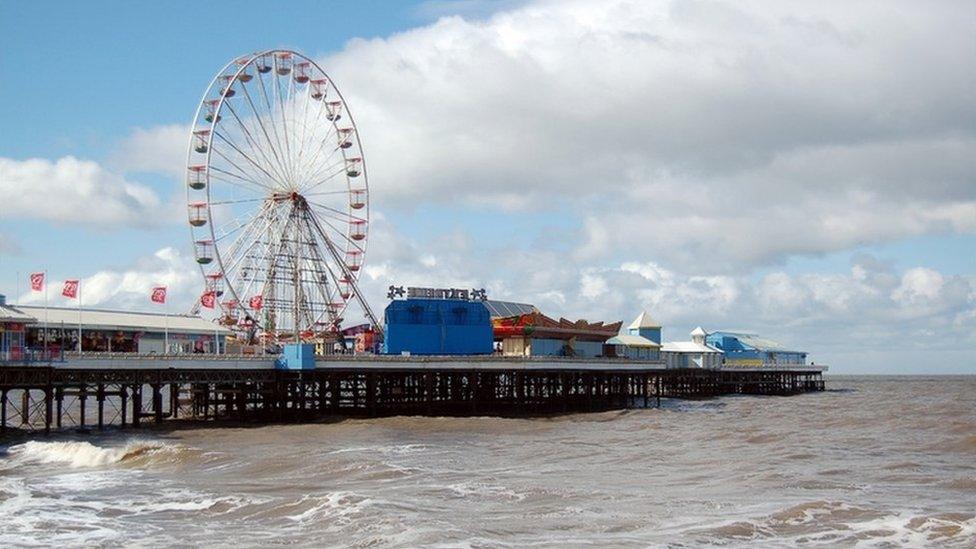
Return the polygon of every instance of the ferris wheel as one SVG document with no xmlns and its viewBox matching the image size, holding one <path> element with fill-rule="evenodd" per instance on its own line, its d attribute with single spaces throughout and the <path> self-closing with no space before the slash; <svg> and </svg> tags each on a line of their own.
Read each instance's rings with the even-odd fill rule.
<svg viewBox="0 0 976 549">
<path fill-rule="evenodd" d="M 358 132 L 349 109 L 331 78 L 313 60 L 290 50 L 269 50 L 237 58 L 223 67 L 211 81 L 195 114 L 189 139 L 186 180 L 188 218 L 195 255 L 205 281 L 205 291 L 194 309 L 211 308 L 220 313 L 220 323 L 262 333 L 273 341 L 308 341 L 339 329 L 350 302 L 357 300 L 369 321 L 378 329 L 376 319 L 356 285 L 364 264 L 369 224 L 369 196 L 365 163 Z"/>
</svg>

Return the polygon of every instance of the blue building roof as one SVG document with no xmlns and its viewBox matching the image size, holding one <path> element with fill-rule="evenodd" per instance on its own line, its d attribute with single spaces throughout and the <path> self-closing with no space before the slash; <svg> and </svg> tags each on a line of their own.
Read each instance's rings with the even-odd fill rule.
<svg viewBox="0 0 976 549">
<path fill-rule="evenodd" d="M 786 348 L 781 344 L 773 340 L 763 338 L 756 334 L 747 332 L 721 330 L 708 333 L 707 341 L 711 344 L 721 344 L 723 336 L 737 339 L 742 346 L 750 350 L 766 352 L 779 352 L 804 353 L 804 352 Z"/>
</svg>

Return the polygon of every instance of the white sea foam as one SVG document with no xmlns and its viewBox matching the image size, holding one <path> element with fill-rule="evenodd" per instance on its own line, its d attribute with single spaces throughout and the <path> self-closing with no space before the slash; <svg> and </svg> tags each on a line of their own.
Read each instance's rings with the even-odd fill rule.
<svg viewBox="0 0 976 549">
<path fill-rule="evenodd" d="M 100 447 L 86 441 L 29 441 L 25 443 L 13 446 L 8 450 L 9 456 L 19 463 L 64 464 L 72 468 L 100 467 L 118 463 L 151 453 L 166 449 L 167 445 L 161 443 L 146 441 L 131 441 L 124 446 L 114 447 Z"/>
<path fill-rule="evenodd" d="M 189 430 L 161 440 L 148 433 L 135 442 L 120 435 L 63 439 L 88 443 L 21 445 L 0 455 L 0 546 L 105 546 L 290 545 L 498 547 L 544 546 L 739 547 L 976 547 L 972 458 L 969 437 L 976 423 L 976 377 L 945 382 L 875 381 L 851 383 L 857 393 L 830 393 L 786 399 L 725 398 L 722 421 L 697 409 L 666 417 L 655 411 L 563 418 L 558 421 L 424 418 L 315 425 L 270 427 L 229 431 Z M 762 442 L 749 443 L 745 439 L 773 433 Z"/>
</svg>

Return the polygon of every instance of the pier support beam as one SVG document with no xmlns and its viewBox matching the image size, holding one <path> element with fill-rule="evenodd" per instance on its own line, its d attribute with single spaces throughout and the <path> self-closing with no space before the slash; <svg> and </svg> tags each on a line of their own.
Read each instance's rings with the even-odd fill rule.
<svg viewBox="0 0 976 549">
<path fill-rule="evenodd" d="M 303 421 L 328 414 L 365 415 L 532 415 L 653 406 L 661 407 L 661 398 L 705 398 L 727 394 L 788 395 L 824 389 L 820 371 L 777 369 L 708 370 L 700 369 L 664 369 L 630 370 L 624 360 L 612 368 L 573 368 L 570 360 L 566 367 L 526 368 L 513 364 L 481 368 L 475 365 L 467 369 L 437 368 L 435 361 L 423 361 L 414 368 L 341 368 L 299 372 L 282 372 L 263 370 L 227 370 L 133 369 L 113 370 L 3 367 L 0 371 L 0 432 L 8 434 L 12 415 L 28 430 L 79 427 L 95 424 L 101 430 L 116 425 L 137 427 L 147 417 L 157 424 L 168 418 L 180 418 L 180 406 L 189 404 L 191 417 L 204 419 Z M 97 420 L 88 418 L 89 396 L 97 400 Z M 143 404 L 144 389 L 152 390 L 152 402 Z"/>
<path fill-rule="evenodd" d="M 98 384 L 96 389 L 97 409 L 97 427 L 100 432 L 104 429 L 104 415 L 105 393 L 105 388 L 104 384 Z"/>
<path fill-rule="evenodd" d="M 154 383 L 151 385 L 152 395 L 152 403 L 153 415 L 155 423 L 161 423 L 163 419 L 163 404 L 162 400 L 161 387 L 159 383 Z"/>
</svg>

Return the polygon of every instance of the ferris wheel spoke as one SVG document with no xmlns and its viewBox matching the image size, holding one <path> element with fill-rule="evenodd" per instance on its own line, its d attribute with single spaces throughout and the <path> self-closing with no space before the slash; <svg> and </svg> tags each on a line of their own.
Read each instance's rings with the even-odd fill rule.
<svg viewBox="0 0 976 549">
<path fill-rule="evenodd" d="M 318 176 L 322 179 L 317 179 L 315 183 L 308 187 L 304 192 L 307 192 L 316 188 L 345 173 L 346 169 L 344 161 L 332 166 L 333 171 L 327 175 L 323 176 Z"/>
<path fill-rule="evenodd" d="M 338 195 L 347 195 L 351 192 L 348 190 L 338 190 L 336 191 L 323 191 L 312 193 L 304 192 L 300 194 L 305 197 L 317 196 Z"/>
<path fill-rule="evenodd" d="M 254 259 L 253 250 L 262 242 L 258 240 L 253 240 L 248 243 L 246 239 L 242 238 L 234 243 L 239 245 L 237 250 L 232 254 L 225 268 L 225 272 L 231 273 L 230 279 L 236 282 L 237 276 L 245 276 L 247 266 L 242 264 Z"/>
<path fill-rule="evenodd" d="M 208 202 L 210 206 L 225 205 L 229 205 L 245 203 L 249 203 L 267 200 L 267 197 L 262 197 L 258 198 L 252 198 L 236 200 L 225 200 Z"/>
<path fill-rule="evenodd" d="M 285 179 L 283 175 L 263 150 L 258 146 L 257 142 L 253 137 L 248 127 L 233 108 L 232 105 L 228 105 L 229 110 L 236 120 L 244 133 L 245 139 L 251 152 L 257 157 L 260 154 L 262 162 L 266 167 L 268 172 L 273 171 L 275 172 L 273 177 L 276 182 L 283 183 Z"/>
<path fill-rule="evenodd" d="M 330 161 L 335 155 L 335 153 L 343 150 L 337 144 L 330 149 L 324 144 L 332 137 L 337 137 L 338 134 L 331 131 L 338 128 L 333 124 L 328 127 L 326 135 L 320 140 L 319 140 L 315 151 L 307 162 L 302 166 L 306 171 L 317 170 L 305 180 L 309 181 L 314 181 L 316 177 L 322 170 L 323 165 L 327 166 L 331 165 Z M 322 157 L 322 150 L 329 150 L 325 157 Z M 343 162 L 345 162 L 345 157 L 341 156 Z"/>
<path fill-rule="evenodd" d="M 308 123 L 307 106 L 311 100 L 310 93 L 305 93 L 306 114 L 303 116 L 304 126 L 311 129 L 306 132 L 302 139 L 299 159 L 300 173 L 306 173 L 314 164 L 314 158 L 317 151 L 306 154 L 306 150 L 310 148 L 311 144 L 317 142 L 316 131 L 320 126 L 322 113 L 326 110 L 326 101 L 320 101 L 316 110 L 314 119 L 310 124 Z M 326 126 L 326 137 L 322 139 L 327 139 L 334 125 L 331 124 Z"/>
<path fill-rule="evenodd" d="M 352 288 L 353 295 L 362 308 L 369 321 L 375 326 L 379 326 L 377 319 L 372 310 L 361 294 L 356 283 L 356 278 L 343 263 L 343 258 L 340 257 L 340 253 L 331 240 L 327 236 L 319 223 L 317 218 L 313 216 L 311 219 L 316 229 L 322 237 L 323 240 L 329 253 L 340 267 Z"/>
<path fill-rule="evenodd" d="M 302 115 L 299 119 L 299 106 L 300 98 L 304 95 L 299 93 L 299 84 L 294 77 L 288 79 L 288 92 L 286 102 L 287 107 L 292 119 L 292 129 L 289 135 L 293 138 L 291 156 L 295 173 L 299 175 L 303 173 L 300 169 L 303 146 L 302 140 L 304 136 L 304 131 L 306 126 L 307 106 L 307 101 L 303 102 Z"/>
<path fill-rule="evenodd" d="M 250 248 L 260 241 L 253 236 L 260 225 L 264 212 L 259 212 L 259 214 L 247 224 L 246 229 L 238 235 L 228 247 L 228 255 L 229 262 L 223 265 L 225 272 L 232 272 L 236 265 L 240 261 L 239 257 L 246 256 Z"/>
<path fill-rule="evenodd" d="M 212 147 L 211 150 L 219 156 L 221 161 L 220 165 L 211 163 L 211 169 L 235 180 L 217 177 L 221 180 L 232 185 L 240 186 L 240 182 L 248 183 L 256 187 L 256 191 L 262 193 L 267 193 L 274 192 L 273 186 L 274 182 L 269 183 L 259 176 L 260 175 L 246 169 L 240 165 L 220 148 Z"/>
<path fill-rule="evenodd" d="M 258 76 L 261 86 L 261 90 L 264 101 L 269 117 L 269 123 L 275 137 L 275 141 L 278 146 L 277 150 L 282 152 L 279 156 L 283 171 L 287 179 L 292 177 L 288 172 L 284 157 L 284 148 L 282 140 L 278 130 L 278 124 L 275 118 L 275 109 L 272 107 L 270 97 L 265 84 L 264 76 L 259 72 Z"/>
<path fill-rule="evenodd" d="M 338 219 L 346 222 L 357 221 L 368 222 L 365 218 L 331 207 L 321 203 L 308 202 L 312 205 L 334 216 Z"/>
<path fill-rule="evenodd" d="M 210 173 L 210 178 L 227 183 L 232 186 L 241 187 L 241 183 L 245 183 L 254 187 L 248 187 L 255 192 L 263 193 L 271 190 L 265 185 L 253 179 L 240 174 L 229 171 L 215 165 L 211 165 L 210 170 L 217 173 Z M 222 156 L 220 153 L 217 154 Z"/>
<path fill-rule="evenodd" d="M 315 221 L 324 223 L 329 228 L 341 239 L 361 253 L 365 253 L 365 250 L 359 241 L 354 240 L 348 236 L 348 234 L 330 221 L 325 216 L 317 215 Z"/>
<path fill-rule="evenodd" d="M 301 133 L 298 139 L 298 154 L 296 163 L 299 167 L 303 167 L 303 159 L 307 143 L 306 143 L 309 132 L 308 107 L 311 100 L 307 85 L 305 92 L 300 95 L 304 99 L 303 104 L 301 121 Z M 317 128 L 318 116 L 311 126 L 313 128 Z M 304 173 L 304 170 L 299 169 L 299 173 Z"/>
<path fill-rule="evenodd" d="M 341 235 L 345 239 L 349 239 L 346 235 L 346 231 L 342 230 L 343 226 L 346 226 L 350 224 L 350 220 L 348 218 L 344 218 L 335 215 L 330 212 L 320 211 L 315 211 L 316 215 L 318 216 L 332 228 L 334 229 L 337 234 Z M 358 243 L 355 244 L 358 248 Z"/>
<path fill-rule="evenodd" d="M 259 163 L 240 149 L 235 143 L 220 132 L 215 131 L 214 134 L 227 144 L 243 158 L 249 162 L 252 166 L 256 168 L 268 178 L 270 182 L 275 183 L 277 182 L 276 178 L 272 175 Z M 234 164 L 241 172 L 246 174 L 247 172 L 235 164 Z M 229 162 L 233 163 L 225 155 L 221 154 L 222 157 Z M 218 152 L 219 148 L 213 148 L 214 152 Z M 265 185 L 269 190 L 273 190 L 272 188 Z"/>
<path fill-rule="evenodd" d="M 284 165 L 277 148 L 272 141 L 264 122 L 264 118 L 261 114 L 260 110 L 255 107 L 254 102 L 245 85 L 243 91 L 252 113 L 257 120 L 268 146 L 276 162 L 282 177 L 285 177 Z M 262 91 L 264 89 L 262 77 Z"/>
<path fill-rule="evenodd" d="M 286 163 L 288 170 L 291 175 L 291 182 L 294 182 L 294 173 L 291 161 L 291 157 L 287 119 L 284 109 L 284 104 L 283 93 L 281 89 L 281 79 L 277 74 L 274 79 L 275 83 L 275 89 L 277 93 L 277 103 L 280 115 L 281 115 L 282 133 L 284 143 Z M 277 57 L 274 63 L 278 63 Z"/>
<path fill-rule="evenodd" d="M 248 248 L 232 263 L 228 266 L 228 272 L 232 273 L 231 277 L 235 288 L 240 287 L 240 279 L 248 280 L 247 284 L 240 293 L 235 292 L 239 300 L 245 297 L 255 282 L 264 279 L 264 288 L 269 282 L 267 276 L 262 277 L 260 265 L 275 260 L 270 255 L 269 251 L 273 246 L 277 246 L 277 241 L 270 237 L 267 242 L 260 240 L 255 240 L 250 243 Z M 254 249 L 264 250 L 263 255 L 255 255 Z M 269 224 L 274 225 L 276 220 L 272 218 Z M 255 275 L 250 275 L 248 271 L 253 271 Z"/>
<path fill-rule="evenodd" d="M 221 241 L 243 229 L 249 226 L 262 215 L 263 208 L 255 212 L 249 211 L 222 223 L 221 225 L 215 226 L 213 234 L 215 243 Z"/>
<path fill-rule="evenodd" d="M 336 156 L 336 152 L 342 150 L 336 147 L 326 156 L 309 161 L 303 169 L 308 174 L 305 178 L 303 188 L 308 189 L 315 185 L 315 183 L 320 181 L 322 176 L 339 167 L 345 167 L 346 159 L 344 155 Z"/>
<path fill-rule="evenodd" d="M 247 281 L 241 293 L 241 297 L 250 295 L 254 284 L 261 280 L 261 296 L 265 295 L 268 287 L 268 281 L 258 274 L 262 270 L 255 268 L 255 264 L 266 264 L 270 255 L 270 251 L 276 244 L 274 238 L 269 238 L 265 240 L 256 239 L 248 252 L 248 259 L 250 259 L 251 265 L 245 265 L 236 271 L 243 278 Z M 274 235 L 275 233 L 271 229 L 277 221 L 276 218 L 268 216 L 265 220 L 265 228 L 260 230 L 267 234 Z M 247 269 L 250 268 L 257 274 L 255 276 L 247 276 Z"/>
<path fill-rule="evenodd" d="M 326 182 L 331 178 L 344 173 L 346 170 L 346 160 L 344 156 L 340 156 L 329 164 L 324 163 L 318 166 L 312 174 L 306 179 L 312 183 L 308 187 L 304 188 L 304 192 L 308 192 L 320 185 Z"/>
</svg>

